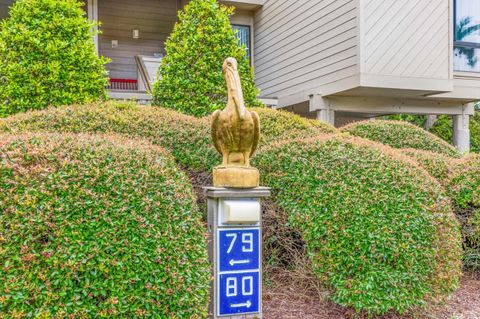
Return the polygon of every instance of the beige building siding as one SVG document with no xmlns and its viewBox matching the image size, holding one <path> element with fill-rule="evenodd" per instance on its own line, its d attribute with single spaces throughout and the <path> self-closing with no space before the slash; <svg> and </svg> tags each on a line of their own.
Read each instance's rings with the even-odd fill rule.
<svg viewBox="0 0 480 319">
<path fill-rule="evenodd" d="M 116 78 L 137 79 L 137 68 L 135 60 L 135 55 L 141 55 L 152 56 L 157 53 L 164 54 L 164 42 L 172 31 L 176 18 L 179 5 L 178 0 L 98 0 L 98 11 L 102 34 L 99 37 L 99 54 L 111 58 L 112 62 L 107 65 L 111 78 Z M 138 29 L 140 33 L 140 39 L 134 39 L 132 33 L 134 29 Z M 118 40 L 118 48 L 112 48 L 112 40 Z"/>
<path fill-rule="evenodd" d="M 427 1 L 409 0 L 361 0 L 363 13 L 362 18 L 364 54 L 362 58 L 362 72 L 369 74 L 408 77 L 418 77 L 434 79 L 447 79 L 451 78 L 450 60 L 452 51 L 450 37 L 452 29 L 450 15 L 450 0 L 431 0 Z"/>
<path fill-rule="evenodd" d="M 330 84 L 353 76 L 359 72 L 358 41 L 358 0 L 302 0 L 296 1 L 274 0 L 267 0 L 263 8 L 258 11 L 255 16 L 255 64 L 256 82 L 261 90 L 264 97 L 281 97 Z"/>
</svg>

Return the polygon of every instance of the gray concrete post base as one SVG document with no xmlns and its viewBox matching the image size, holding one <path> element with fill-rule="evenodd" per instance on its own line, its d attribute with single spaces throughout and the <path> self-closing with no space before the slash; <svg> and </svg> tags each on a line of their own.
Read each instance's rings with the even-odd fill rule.
<svg viewBox="0 0 480 319">
<path fill-rule="evenodd" d="M 453 115 L 453 143 L 461 153 L 468 153 L 470 150 L 470 136 L 469 119 L 470 121 L 469 115 Z"/>
<path fill-rule="evenodd" d="M 309 105 L 309 111 L 316 111 L 316 119 L 330 124 L 335 126 L 335 111 L 331 109 L 328 101 L 319 94 L 314 94 L 310 96 Z"/>
<path fill-rule="evenodd" d="M 425 129 L 428 130 L 433 127 L 438 117 L 438 115 L 427 115 L 427 121 L 426 119 Z"/>
</svg>

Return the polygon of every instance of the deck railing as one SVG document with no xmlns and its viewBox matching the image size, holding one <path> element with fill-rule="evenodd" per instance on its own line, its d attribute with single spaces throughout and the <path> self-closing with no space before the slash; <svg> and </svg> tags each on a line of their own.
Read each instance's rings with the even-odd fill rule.
<svg viewBox="0 0 480 319">
<path fill-rule="evenodd" d="M 126 79 L 110 78 L 110 83 L 107 89 L 111 90 L 132 91 L 137 91 L 138 89 L 138 81 L 134 79 Z"/>
</svg>

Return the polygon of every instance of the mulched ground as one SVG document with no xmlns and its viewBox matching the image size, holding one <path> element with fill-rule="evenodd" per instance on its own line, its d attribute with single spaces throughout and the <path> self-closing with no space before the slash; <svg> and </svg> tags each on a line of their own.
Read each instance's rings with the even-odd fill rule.
<svg viewBox="0 0 480 319">
<path fill-rule="evenodd" d="M 294 288 L 283 287 L 280 291 L 267 291 L 264 295 L 264 319 L 351 319 L 363 318 L 363 316 L 356 315 L 353 311 L 346 309 L 331 302 L 323 300 L 319 300 L 319 297 L 308 296 Z M 480 319 L 480 274 L 466 274 L 462 280 L 462 286 L 445 304 L 434 308 L 425 313 L 407 316 L 402 316 L 395 314 L 390 314 L 376 319 L 409 319 L 413 318 L 438 319 Z M 298 298 L 299 295 L 303 297 Z"/>
</svg>

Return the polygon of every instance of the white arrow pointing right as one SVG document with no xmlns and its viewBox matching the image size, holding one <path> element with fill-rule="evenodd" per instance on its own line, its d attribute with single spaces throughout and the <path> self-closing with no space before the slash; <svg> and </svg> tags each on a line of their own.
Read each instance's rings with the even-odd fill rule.
<svg viewBox="0 0 480 319">
<path fill-rule="evenodd" d="M 235 304 L 231 304 L 230 307 L 233 308 L 240 308 L 244 307 L 249 308 L 253 305 L 252 304 L 249 300 L 245 303 Z"/>
</svg>

